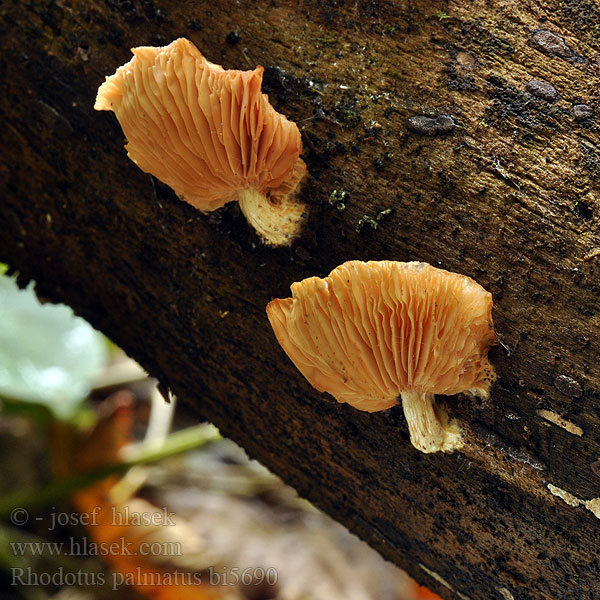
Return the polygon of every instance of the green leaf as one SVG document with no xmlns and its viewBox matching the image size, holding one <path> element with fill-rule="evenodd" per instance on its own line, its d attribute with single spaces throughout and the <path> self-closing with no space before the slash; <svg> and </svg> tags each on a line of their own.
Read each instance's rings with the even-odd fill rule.
<svg viewBox="0 0 600 600">
<path fill-rule="evenodd" d="M 0 274 L 0 396 L 23 402 L 30 402 L 45 405 L 57 418 L 70 419 L 79 411 L 88 392 L 91 381 L 105 364 L 108 352 L 104 337 L 82 319 L 75 316 L 70 308 L 64 305 L 40 304 L 30 284 L 26 290 L 19 290 L 13 278 Z"/>
</svg>

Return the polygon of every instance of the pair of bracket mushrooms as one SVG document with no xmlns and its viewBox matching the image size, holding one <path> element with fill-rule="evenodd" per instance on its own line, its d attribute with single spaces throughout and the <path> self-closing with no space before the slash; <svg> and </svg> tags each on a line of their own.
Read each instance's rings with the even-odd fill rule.
<svg viewBox="0 0 600 600">
<path fill-rule="evenodd" d="M 492 319 L 492 295 L 468 277 L 432 267 L 427 263 L 386 261 L 349 261 L 336 268 L 326 278 L 311 277 L 291 286 L 292 298 L 276 299 L 267 305 L 267 314 L 278 341 L 299 370 L 313 386 L 358 409 L 370 412 L 389 409 L 401 398 L 413 446 L 422 452 L 451 451 L 462 445 L 459 427 L 435 401 L 434 394 L 450 395 L 465 392 L 487 397 L 495 373 L 487 357 L 489 347 L 496 342 Z M 128 155 L 139 167 L 169 185 L 179 197 L 205 213 L 237 200 L 243 213 L 267 245 L 289 245 L 300 231 L 306 210 L 297 193 L 308 169 L 300 157 L 303 147 L 298 127 L 274 110 L 261 90 L 263 67 L 250 71 L 228 70 L 207 61 L 193 44 L 182 37 L 164 47 L 141 47 L 133 49 L 134 59 L 121 67 L 99 87 L 95 109 L 114 111 L 127 139 Z"/>
</svg>

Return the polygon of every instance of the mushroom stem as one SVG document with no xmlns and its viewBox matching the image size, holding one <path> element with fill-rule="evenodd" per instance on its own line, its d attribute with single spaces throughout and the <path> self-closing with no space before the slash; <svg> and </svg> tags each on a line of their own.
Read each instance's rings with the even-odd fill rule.
<svg viewBox="0 0 600 600">
<path fill-rule="evenodd" d="M 290 245 L 293 239 L 298 236 L 306 215 L 306 206 L 297 199 L 303 182 L 308 174 L 306 163 L 299 157 L 294 164 L 291 172 L 285 181 L 275 189 L 270 189 L 262 193 L 253 188 L 247 188 L 239 191 L 238 198 L 241 210 L 248 221 L 261 237 L 267 245 L 276 246 Z"/>
<path fill-rule="evenodd" d="M 254 189 L 250 188 L 240 191 L 238 198 L 241 210 L 250 224 L 268 245 L 277 246 L 289 245 L 293 238 L 297 236 L 304 220 L 305 206 L 289 196 L 282 196 L 270 198 Z"/>
<path fill-rule="evenodd" d="M 443 408 L 435 404 L 435 395 L 430 393 L 408 392 L 402 392 L 401 396 L 404 413 L 408 424 L 411 442 L 415 448 L 425 453 L 430 453 L 440 451 L 451 452 L 463 445 L 458 425 L 455 420 L 451 421 Z"/>
</svg>

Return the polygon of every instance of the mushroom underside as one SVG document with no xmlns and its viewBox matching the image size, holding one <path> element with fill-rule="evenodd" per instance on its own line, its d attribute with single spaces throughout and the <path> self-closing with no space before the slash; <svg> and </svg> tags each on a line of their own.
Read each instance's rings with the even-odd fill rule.
<svg viewBox="0 0 600 600">
<path fill-rule="evenodd" d="M 234 200 L 240 200 L 242 211 L 264 241 L 271 246 L 289 245 L 301 230 L 305 206 L 295 201 L 298 185 L 307 172 L 305 163 L 299 157 L 302 151 L 301 135 L 297 125 L 275 110 L 261 91 L 263 68 L 259 66 L 252 71 L 227 70 L 208 61 L 189 40 L 180 37 L 165 47 L 134 47 L 132 59 L 107 78 L 98 91 L 95 109 L 114 111 L 127 139 L 128 156 L 144 171 L 150 173 L 171 187 L 179 197 L 203 212 L 213 211 Z"/>
<path fill-rule="evenodd" d="M 443 405 L 435 402 L 434 394 L 452 395 L 465 392 L 487 397 L 495 375 L 487 356 L 488 349 L 496 340 L 491 315 L 492 295 L 468 277 L 434 268 L 426 263 L 385 261 L 349 261 L 334 269 L 327 278 L 310 277 L 292 285 L 292 298 L 274 299 L 267 307 L 267 314 L 279 343 L 298 369 L 316 389 L 330 393 L 340 402 L 346 402 L 357 409 L 370 412 L 385 410 L 396 404 L 401 396 L 413 446 L 422 452 L 453 451 L 462 445 L 458 424 L 450 419 Z"/>
</svg>

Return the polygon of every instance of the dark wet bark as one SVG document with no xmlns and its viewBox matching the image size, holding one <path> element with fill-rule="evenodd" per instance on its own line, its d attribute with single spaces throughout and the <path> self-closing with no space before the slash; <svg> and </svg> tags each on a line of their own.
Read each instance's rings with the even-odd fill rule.
<svg viewBox="0 0 600 600">
<path fill-rule="evenodd" d="M 20 272 L 22 282 L 35 278 L 41 297 L 68 303 L 128 351 L 166 385 L 304 495 L 446 598 L 597 599 L 600 558 L 594 503 L 571 506 L 549 490 L 577 504 L 600 496 L 597 462 L 600 455 L 600 234 L 598 63 L 600 11 L 592 1 L 431 3 L 341 2 L 179 3 L 169 1 L 4 2 L 0 23 L 2 38 L 0 258 Z M 471 276 L 495 295 L 494 321 L 502 343 L 490 353 L 500 376 L 485 407 L 465 398 L 448 398 L 450 410 L 464 424 L 467 449 L 452 455 L 422 455 L 410 446 L 401 407 L 373 416 L 352 410 L 313 390 L 284 356 L 269 328 L 264 309 L 270 298 L 287 296 L 290 283 L 310 275 L 324 275 L 344 260 L 355 259 L 420 260 Z M 312 210 L 306 231 L 289 250 L 264 249 L 234 205 L 204 217 L 126 159 L 121 131 L 112 114 L 92 111 L 97 85 L 130 57 L 130 46 L 165 43 L 186 35 L 213 61 L 230 68 L 266 67 L 264 89 L 279 110 L 300 124 L 311 178 L 302 195 Z M 537 94 L 542 87 L 531 80 L 548 82 L 558 94 Z"/>
</svg>

